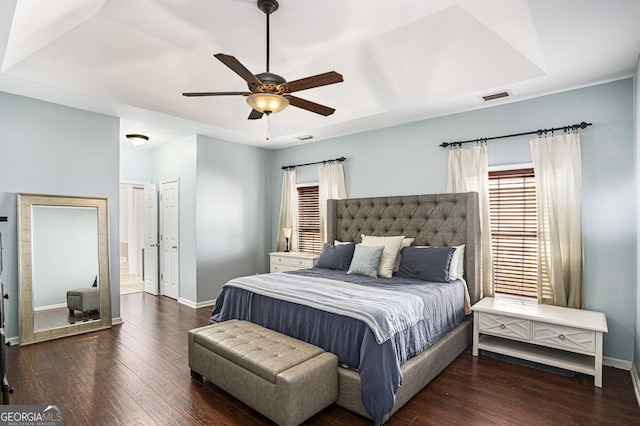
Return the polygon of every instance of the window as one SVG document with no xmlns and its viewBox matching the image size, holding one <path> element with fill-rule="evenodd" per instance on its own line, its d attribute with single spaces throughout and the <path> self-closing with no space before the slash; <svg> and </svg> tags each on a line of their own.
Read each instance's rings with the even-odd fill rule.
<svg viewBox="0 0 640 426">
<path fill-rule="evenodd" d="M 298 186 L 297 190 L 298 196 L 298 250 L 304 252 L 320 252 L 322 248 L 320 230 L 319 193 L 319 185 L 310 185 L 308 186 Z"/>
<path fill-rule="evenodd" d="M 520 169 L 489 171 L 489 197 L 495 288 L 495 292 L 503 294 L 537 298 L 537 230 L 535 177 L 533 168 L 520 168 Z"/>
</svg>

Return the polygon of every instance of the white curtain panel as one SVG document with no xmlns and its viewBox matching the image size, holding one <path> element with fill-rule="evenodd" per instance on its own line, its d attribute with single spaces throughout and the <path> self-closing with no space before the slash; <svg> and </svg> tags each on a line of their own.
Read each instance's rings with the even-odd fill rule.
<svg viewBox="0 0 640 426">
<path fill-rule="evenodd" d="M 452 149 L 449 154 L 448 180 L 447 191 L 452 193 L 471 192 L 478 192 L 479 198 L 482 260 L 481 264 L 482 290 L 482 297 L 489 297 L 494 295 L 493 265 L 492 254 L 489 209 L 489 192 L 487 146 L 483 144 L 468 149 L 456 148 Z"/>
<path fill-rule="evenodd" d="M 297 224 L 297 200 L 296 177 L 296 172 L 294 168 L 293 170 L 285 170 L 283 176 L 282 190 L 280 211 L 279 222 L 277 232 L 277 240 L 276 251 L 284 251 L 286 245 L 283 228 L 291 228 L 292 232 L 289 244 L 290 251 L 296 251 L 298 246 L 297 237 L 298 233 Z"/>
<path fill-rule="evenodd" d="M 582 184 L 580 142 L 579 134 L 572 133 L 563 135 L 531 140 L 531 150 L 534 167 L 536 186 L 538 218 L 538 253 L 539 257 L 538 286 L 538 298 L 541 303 L 578 308 L 583 308 L 583 251 L 581 202 Z"/>
<path fill-rule="evenodd" d="M 331 163 L 322 165 L 318 168 L 319 180 L 319 197 L 320 223 L 321 243 L 327 242 L 327 234 L 326 230 L 327 220 L 327 200 L 332 199 L 343 199 L 347 198 L 344 176 L 344 171 L 341 163 Z"/>
</svg>

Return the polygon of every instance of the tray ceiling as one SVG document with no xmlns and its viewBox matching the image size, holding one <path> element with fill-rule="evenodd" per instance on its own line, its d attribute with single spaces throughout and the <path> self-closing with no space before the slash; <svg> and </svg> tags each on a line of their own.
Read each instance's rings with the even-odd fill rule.
<svg viewBox="0 0 640 426">
<path fill-rule="evenodd" d="M 120 117 L 122 133 L 143 133 L 151 136 L 151 147 L 197 133 L 226 140 L 273 149 L 299 143 L 298 136 L 313 135 L 316 140 L 427 118 L 599 83 L 633 75 L 640 48 L 640 2 L 633 0 L 482 0 L 393 0 L 326 0 L 319 2 L 280 0 L 280 9 L 271 16 L 271 71 L 291 80 L 333 70 L 344 75 L 344 83 L 296 93 L 302 97 L 337 109 L 328 118 L 292 107 L 270 117 L 271 140 L 266 140 L 267 119 L 247 121 L 250 108 L 242 97 L 184 98 L 182 91 L 246 91 L 245 82 L 212 56 L 219 52 L 235 56 L 255 74 L 265 71 L 265 19 L 252 0 L 12 0 L 0 4 L 0 90 Z M 507 89 L 514 96 L 487 104 L 481 96 Z"/>
</svg>

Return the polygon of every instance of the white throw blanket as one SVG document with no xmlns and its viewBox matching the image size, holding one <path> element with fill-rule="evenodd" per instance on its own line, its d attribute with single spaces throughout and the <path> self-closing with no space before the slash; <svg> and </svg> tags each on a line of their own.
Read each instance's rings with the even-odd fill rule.
<svg viewBox="0 0 640 426">
<path fill-rule="evenodd" d="M 374 288 L 340 281 L 282 273 L 265 274 L 241 277 L 232 280 L 224 285 L 240 288 L 260 295 L 307 306 L 328 312 L 350 317 L 362 321 L 370 327 L 380 345 L 399 332 L 414 325 L 425 318 L 425 305 L 421 297 L 412 294 L 383 289 Z"/>
</svg>

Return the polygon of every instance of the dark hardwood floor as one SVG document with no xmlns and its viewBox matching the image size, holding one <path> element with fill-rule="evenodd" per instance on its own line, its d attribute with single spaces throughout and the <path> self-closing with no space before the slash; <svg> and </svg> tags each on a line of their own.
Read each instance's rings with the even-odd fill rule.
<svg viewBox="0 0 640 426">
<path fill-rule="evenodd" d="M 255 425 L 270 424 L 268 420 L 207 381 L 202 382 L 191 379 L 187 356 L 187 330 L 207 324 L 210 308 L 192 309 L 167 298 L 135 293 L 121 297 L 121 314 L 125 323 L 108 330 L 22 347 L 8 347 L 8 379 L 15 390 L 11 404 L 56 404 L 63 407 L 65 425 L 231 425 Z M 390 419 L 388 425 L 496 425 L 625 425 L 640 424 L 640 409 L 636 400 L 629 372 L 608 367 L 604 369 L 604 388 L 595 388 L 591 376 L 564 377 L 483 357 L 474 358 L 468 350 Z M 371 422 L 333 404 L 308 421 L 307 425 L 365 425 Z"/>
<path fill-rule="evenodd" d="M 34 329 L 37 330 L 60 327 L 65 325 L 101 319 L 98 311 L 93 311 L 84 313 L 79 311 L 73 311 L 71 314 L 68 308 L 65 306 L 62 307 L 37 311 L 34 311 Z"/>
</svg>

